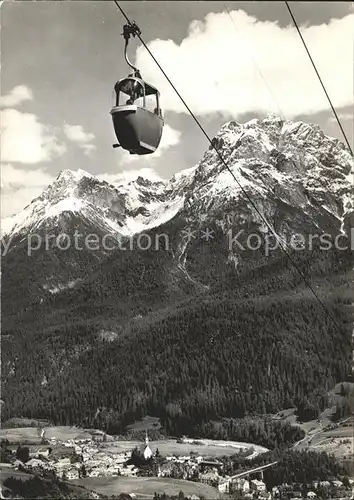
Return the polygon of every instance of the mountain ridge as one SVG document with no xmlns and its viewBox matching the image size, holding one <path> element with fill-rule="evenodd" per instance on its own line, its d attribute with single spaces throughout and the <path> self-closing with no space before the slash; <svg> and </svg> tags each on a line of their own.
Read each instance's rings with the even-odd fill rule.
<svg viewBox="0 0 354 500">
<path fill-rule="evenodd" d="M 331 214 L 340 218 L 348 211 L 353 209 L 353 203 L 349 196 L 354 194 L 350 189 L 351 155 L 339 140 L 327 137 L 317 125 L 309 125 L 302 122 L 285 122 L 275 115 L 270 115 L 263 120 L 254 119 L 242 125 L 234 121 L 226 123 L 213 138 L 213 144 L 224 158 L 230 170 L 236 175 L 243 190 L 250 189 L 255 196 L 266 196 L 273 189 L 278 189 L 278 197 L 285 194 L 285 201 L 290 201 L 283 184 L 290 182 L 297 191 L 298 197 L 297 203 L 304 208 L 311 204 L 311 200 L 322 203 Z M 96 222 L 106 230 L 129 236 L 162 224 L 175 216 L 178 212 L 194 203 L 194 197 L 206 197 L 203 187 L 204 183 L 214 197 L 229 189 L 239 196 L 239 188 L 213 148 L 210 146 L 198 164 L 175 175 L 168 181 L 154 182 L 140 178 L 125 184 L 113 184 L 99 180 L 93 175 L 81 170 L 76 171 L 62 170 L 56 180 L 18 214 L 7 220 L 3 236 L 35 229 L 46 220 L 67 211 L 88 212 L 88 216 L 93 218 L 92 209 L 99 212 Z M 332 178 L 333 184 L 325 186 L 331 195 L 337 195 L 342 201 L 342 211 L 324 191 L 322 174 Z M 306 201 L 306 189 L 310 196 Z M 302 165 L 306 165 L 307 170 L 302 169 Z M 330 168 L 325 166 L 332 161 Z"/>
<path fill-rule="evenodd" d="M 211 145 L 196 165 L 172 176 L 170 180 L 158 183 L 142 179 L 114 185 L 82 170 L 75 171 L 63 170 L 52 184 L 12 219 L 12 230 L 3 236 L 6 247 L 5 263 L 23 261 L 27 269 L 31 266 L 36 299 L 41 301 L 51 294 L 83 282 L 91 276 L 111 254 L 122 249 L 120 241 L 131 241 L 139 235 L 149 238 L 152 230 L 155 242 L 158 230 L 166 235 L 176 273 L 197 288 L 208 289 L 213 273 L 205 280 L 205 270 L 189 257 L 197 251 L 214 268 L 215 257 L 205 247 L 215 243 L 214 253 L 242 272 L 244 266 L 269 265 L 270 257 L 264 247 L 274 235 L 287 247 L 292 238 L 304 239 L 306 245 L 313 235 L 329 234 L 331 238 L 340 235 L 350 235 L 354 214 L 354 190 L 350 180 L 353 163 L 349 152 L 340 141 L 326 136 L 317 125 L 285 121 L 273 114 L 262 120 L 254 119 L 244 124 L 231 121 L 222 126 L 213 139 L 213 144 L 225 160 L 227 168 Z M 86 245 L 79 252 L 73 242 L 76 232 L 84 242 L 92 234 L 99 242 L 96 249 Z M 248 246 L 251 234 L 262 243 L 262 248 L 249 251 L 240 251 L 241 247 Z M 242 233 L 239 242 L 230 243 L 229 233 Z M 62 238 L 68 242 L 68 249 L 58 248 Z M 17 286 L 22 290 L 24 285 L 19 276 Z M 114 241 L 108 249 L 102 241 Z M 27 292 L 25 287 L 24 296 L 32 297 Z M 216 245 L 223 238 L 223 244 Z"/>
<path fill-rule="evenodd" d="M 29 207 L 27 223 L 13 235 L 12 247 L 2 260 L 2 298 L 4 418 L 21 415 L 48 419 L 60 423 L 102 427 L 114 433 L 124 431 L 126 425 L 146 414 L 162 417 L 166 431 L 175 435 L 183 433 L 201 434 L 208 421 L 268 412 L 295 406 L 303 416 L 316 417 L 316 412 L 326 405 L 326 393 L 335 383 L 351 376 L 353 250 L 332 244 L 340 234 L 342 243 L 348 242 L 353 224 L 352 186 L 349 179 L 353 161 L 342 142 L 326 137 L 317 126 L 289 123 L 272 116 L 264 120 L 253 120 L 243 125 L 229 121 L 212 140 L 244 188 L 239 188 L 213 148 L 207 150 L 197 165 L 159 185 L 142 179 L 120 188 L 68 170 Z M 82 248 L 40 247 L 28 255 L 26 240 L 33 231 L 59 239 L 64 231 L 71 239 L 76 231 L 86 234 L 121 236 L 127 249 Z M 274 230 L 288 246 L 293 235 L 302 235 L 307 243 L 313 235 L 328 234 L 331 245 L 323 250 L 316 238 L 313 248 L 290 248 L 292 263 L 278 247 L 267 254 L 267 240 Z M 161 235 L 168 235 L 168 246 L 138 245 L 142 235 L 153 242 Z M 57 213 L 58 204 L 74 198 L 83 204 Z M 249 201 L 250 197 L 271 226 L 272 232 Z M 249 246 L 249 237 L 262 241 L 258 247 Z M 304 275 L 316 293 L 316 298 L 303 281 Z M 104 416 L 96 417 L 98 408 L 105 408 Z M 206 230 L 211 230 L 212 238 L 205 238 Z M 240 240 L 233 239 L 241 231 Z"/>
</svg>

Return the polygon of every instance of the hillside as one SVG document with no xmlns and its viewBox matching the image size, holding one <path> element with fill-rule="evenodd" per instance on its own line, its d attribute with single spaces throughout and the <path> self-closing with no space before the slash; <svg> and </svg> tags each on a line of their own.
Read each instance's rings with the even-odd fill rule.
<svg viewBox="0 0 354 500">
<path fill-rule="evenodd" d="M 127 425 L 147 414 L 160 417 L 167 433 L 208 435 L 207 422 L 276 412 L 296 406 L 302 419 L 313 418 L 326 406 L 328 389 L 351 376 L 353 254 L 349 247 L 353 208 L 350 175 L 352 160 L 342 143 L 326 136 L 315 125 L 284 123 L 274 116 L 240 125 L 230 121 L 213 139 L 244 187 L 239 189 L 212 149 L 208 150 L 197 166 L 159 185 L 141 179 L 125 186 L 113 186 L 80 173 L 65 173 L 12 222 L 4 238 L 11 238 L 11 249 L 3 260 L 3 419 L 18 416 L 48 419 L 57 424 L 72 424 L 104 428 L 110 433 L 122 433 Z M 28 234 L 61 234 L 64 220 L 65 233 L 72 237 L 77 229 L 84 235 L 95 233 L 99 239 L 108 234 L 126 246 L 107 250 L 43 248 L 27 255 Z M 287 246 L 291 263 L 279 248 L 268 251 L 274 230 Z M 142 233 L 154 243 L 167 234 L 169 244 L 143 249 L 139 243 Z M 238 433 L 225 421 L 223 438 L 233 438 Z M 251 235 L 262 243 L 255 250 L 246 242 Z M 292 236 L 304 238 L 296 248 L 290 244 Z M 112 211 L 112 199 L 121 200 L 119 211 Z M 258 211 L 269 221 L 272 231 L 266 226 Z M 206 229 L 212 229 L 212 238 L 204 238 Z M 304 281 L 303 275 L 316 293 L 317 299 Z M 231 239 L 241 231 L 238 245 Z M 322 246 L 321 235 L 326 235 L 327 247 Z M 339 234 L 342 249 L 335 245 Z M 317 235 L 309 247 L 310 235 Z M 251 197 L 258 209 L 248 202 Z"/>
</svg>

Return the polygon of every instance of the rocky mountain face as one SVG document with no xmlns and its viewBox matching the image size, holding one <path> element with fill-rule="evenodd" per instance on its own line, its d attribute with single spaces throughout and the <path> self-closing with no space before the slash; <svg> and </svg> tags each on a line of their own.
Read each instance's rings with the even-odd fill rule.
<svg viewBox="0 0 354 500">
<path fill-rule="evenodd" d="M 211 146 L 196 166 L 174 176 L 168 182 L 151 182 L 141 178 L 124 185 L 114 185 L 101 181 L 84 171 L 62 171 L 54 183 L 17 215 L 5 221 L 3 228 L 5 235 L 27 234 L 43 227 L 51 230 L 58 222 L 58 218 L 67 213 L 77 214 L 102 230 L 129 235 L 161 225 L 183 210 L 187 212 L 187 217 L 197 222 L 217 216 L 219 212 L 244 212 L 240 217 L 240 221 L 251 212 L 255 219 L 259 218 L 245 196 L 245 192 L 261 205 L 257 208 L 266 217 L 275 217 L 274 205 L 280 202 L 304 213 L 304 217 L 315 219 L 328 217 L 335 219 L 328 224 L 340 227 L 346 214 L 353 209 L 353 163 L 349 151 L 339 140 L 325 136 L 317 125 L 311 125 L 301 122 L 284 122 L 278 117 L 271 115 L 263 120 L 254 119 L 242 125 L 235 122 L 226 123 L 214 138 L 213 143 L 219 154 Z"/>
<path fill-rule="evenodd" d="M 166 197 L 163 191 L 164 183 L 154 183 L 140 178 L 126 186 L 114 186 L 104 181 L 100 181 L 94 176 L 82 170 L 75 171 L 65 170 L 59 174 L 58 178 L 23 210 L 15 216 L 5 220 L 3 230 L 4 236 L 26 234 L 42 229 L 51 230 L 65 222 L 65 215 L 75 214 L 101 230 L 124 235 L 141 231 L 146 227 L 153 226 L 149 219 L 157 208 L 163 210 Z"/>
<path fill-rule="evenodd" d="M 197 165 L 172 177 L 169 181 L 156 183 L 140 178 L 124 185 L 112 185 L 83 171 L 62 171 L 54 183 L 17 215 L 5 221 L 3 229 L 3 240 L 7 250 L 4 259 L 4 286 L 6 282 L 7 262 L 25 262 L 25 266 L 32 269 L 31 287 L 36 286 L 37 300 L 83 281 L 121 246 L 114 240 L 124 240 L 157 228 L 168 228 L 169 233 L 166 237 L 173 256 L 172 267 L 179 269 L 193 282 L 193 265 L 188 256 L 195 249 L 203 254 L 217 241 L 223 243 L 220 249 L 229 265 L 242 267 L 245 263 L 257 265 L 269 262 L 269 255 L 264 255 L 264 243 L 268 239 L 268 247 L 277 246 L 277 238 L 285 245 L 297 240 L 300 247 L 308 245 L 310 235 L 330 234 L 334 236 L 343 233 L 350 234 L 354 209 L 352 158 L 344 145 L 336 139 L 325 136 L 318 126 L 299 122 L 284 122 L 278 116 L 271 115 L 263 120 L 254 119 L 245 124 L 230 122 L 224 125 L 212 141 L 218 152 L 211 145 Z M 85 238 L 94 234 L 93 244 L 85 244 Z M 202 269 L 197 281 L 205 282 Z M 80 242 L 74 243 L 74 233 L 79 234 Z M 108 244 L 108 236 L 116 243 Z M 247 243 L 251 233 L 254 238 Z M 260 241 L 260 249 L 254 249 Z"/>
<path fill-rule="evenodd" d="M 254 207 L 249 210 L 249 200 L 245 201 L 244 190 L 261 205 L 257 209 L 272 220 L 275 214 L 274 206 L 282 204 L 295 210 L 303 213 L 303 218 L 313 219 L 315 225 L 319 224 L 317 219 L 331 218 L 337 219 L 327 224 L 340 227 L 343 218 L 353 207 L 352 159 L 345 146 L 337 140 L 325 136 L 318 126 L 300 122 L 296 123 L 284 122 L 278 118 L 271 116 L 263 120 L 253 120 L 243 125 L 232 122 L 225 124 L 214 139 L 214 144 L 239 182 L 230 182 L 230 174 L 214 149 L 209 148 L 196 169 L 195 180 L 198 184 L 194 199 L 198 198 L 198 203 L 192 201 L 195 210 L 205 213 L 210 211 L 225 210 L 225 202 L 229 201 L 228 206 L 238 212 L 240 208 L 244 213 L 250 210 L 255 218 Z M 236 208 L 229 206 L 238 201 Z M 214 199 L 219 199 L 217 204 L 213 203 Z M 327 225 L 323 219 L 322 228 Z M 281 235 L 282 228 L 278 227 Z"/>
<path fill-rule="evenodd" d="M 85 380 L 86 369 L 94 363 L 97 379 L 87 391 L 92 391 L 90 402 L 110 407 L 114 400 L 113 396 L 101 401 L 110 391 L 101 380 L 102 362 L 105 358 L 104 370 L 111 383 L 118 375 L 124 378 L 143 337 L 154 365 L 140 382 L 146 389 L 139 389 L 131 407 L 115 402 L 121 413 L 135 417 L 173 403 L 208 400 L 214 390 L 197 380 L 195 384 L 198 394 L 170 395 L 164 382 L 160 401 L 154 390 L 165 378 L 165 365 L 160 365 L 160 350 L 167 349 L 166 357 L 182 349 L 173 378 L 184 372 L 184 382 L 195 376 L 198 363 L 211 362 L 226 401 L 237 399 L 218 414 L 232 413 L 231 408 L 273 411 L 297 400 L 305 407 L 308 403 L 297 377 L 300 372 L 311 381 L 308 390 L 314 401 L 317 384 L 324 389 L 347 372 L 348 356 L 343 352 L 348 343 L 347 328 L 334 335 L 331 324 L 298 273 L 279 247 L 279 240 L 330 309 L 349 305 L 348 288 L 352 281 L 353 255 L 349 245 L 354 216 L 353 159 L 341 141 L 326 136 L 317 125 L 284 121 L 272 114 L 263 120 L 254 119 L 244 125 L 233 121 L 224 125 L 213 139 L 214 148 L 210 147 L 196 166 L 173 176 L 169 181 L 155 183 L 141 178 L 123 185 L 113 185 L 82 171 L 63 170 L 52 185 L 3 226 L 2 298 L 3 330 L 9 342 L 2 348 L 10 371 L 5 373 L 4 392 L 9 401 L 17 390 L 13 359 L 17 359 L 17 374 L 26 379 L 22 353 L 31 349 L 35 368 L 33 398 L 43 398 L 43 409 L 56 383 L 65 387 L 76 377 Z M 227 382 L 219 379 L 214 347 L 223 350 L 226 344 L 236 359 L 261 359 L 267 349 L 257 336 L 269 314 L 270 346 L 274 346 L 273 332 L 282 348 L 279 360 L 274 361 L 278 376 L 282 367 L 292 366 L 285 389 L 279 392 L 275 376 L 268 403 L 257 399 L 264 379 L 253 380 L 254 396 L 234 396 L 233 387 L 238 384 L 242 391 L 252 383 L 249 377 L 226 389 L 233 376 L 229 371 Z M 294 354 L 289 346 L 297 334 L 298 346 L 305 347 L 307 327 L 312 338 L 309 354 L 303 357 L 300 349 Z M 325 360 L 331 342 L 341 346 L 337 357 Z M 19 396 L 14 408 L 9 409 L 7 415 L 27 411 Z M 311 325 L 314 320 L 320 326 L 324 338 L 317 338 Z M 248 370 L 239 362 L 235 380 Z M 240 347 L 237 335 L 247 334 L 250 338 Z M 49 381 L 45 391 L 40 384 L 44 376 Z M 298 320 L 294 310 L 301 316 L 301 329 L 294 325 Z M 333 243 L 336 236 L 343 249 L 337 249 Z M 193 343 L 190 352 L 185 349 L 183 342 Z M 347 313 L 342 310 L 334 312 L 344 319 Z M 117 356 L 125 361 L 119 368 L 116 364 Z M 207 349 L 202 361 L 199 356 L 200 349 Z M 87 413 L 96 413 L 87 401 Z M 62 413 L 68 405 L 66 400 L 60 407 Z M 193 409 L 183 409 L 191 417 Z M 75 401 L 74 387 L 69 396 Z M 341 298 L 333 296 L 334 287 Z M 264 365 L 269 372 L 269 358 Z M 129 380 L 121 390 L 128 390 Z M 249 325 L 256 320 L 257 329 Z M 229 359 L 226 350 L 222 359 Z M 178 365 L 185 359 L 187 366 Z"/>
</svg>

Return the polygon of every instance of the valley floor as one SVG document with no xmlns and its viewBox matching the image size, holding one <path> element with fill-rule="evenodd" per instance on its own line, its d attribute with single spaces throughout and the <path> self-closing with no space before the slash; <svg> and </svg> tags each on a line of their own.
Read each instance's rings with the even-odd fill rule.
<svg viewBox="0 0 354 500">
<path fill-rule="evenodd" d="M 2 485 L 7 478 L 12 477 L 24 480 L 34 478 L 33 474 L 46 478 L 48 472 L 54 468 L 57 476 L 74 488 L 82 488 L 86 491 L 109 496 L 124 493 L 134 493 L 137 499 L 152 499 L 156 493 L 178 496 L 181 490 L 187 496 L 191 495 L 208 500 L 224 498 L 227 490 L 223 488 L 224 481 L 233 481 L 233 487 L 237 487 L 242 479 L 230 478 L 226 480 L 215 472 L 198 473 L 193 481 L 188 466 L 198 470 L 200 463 L 207 464 L 207 469 L 225 456 L 234 458 L 240 453 L 248 460 L 267 452 L 266 448 L 249 443 L 204 439 L 165 439 L 150 441 L 150 449 L 155 457 L 157 448 L 165 460 L 161 466 L 162 476 L 157 477 L 157 470 L 152 475 L 140 474 L 138 468 L 132 465 L 126 465 L 133 448 L 142 448 L 142 441 L 107 436 L 103 442 L 103 432 L 93 429 L 81 429 L 76 427 L 54 426 L 45 428 L 46 439 L 52 449 L 50 456 L 45 455 L 47 447 L 40 438 L 37 427 L 29 427 L 1 429 L 0 437 L 9 441 L 8 447 L 14 454 L 19 443 L 29 447 L 31 460 L 26 465 L 29 475 L 17 470 L 16 464 L 0 464 Z M 293 446 L 295 450 L 331 452 L 335 448 L 336 440 L 347 442 L 340 445 L 347 447 L 340 457 L 335 449 L 338 458 L 353 457 L 348 447 L 348 441 L 352 446 L 352 425 L 347 419 L 339 424 L 330 424 L 329 414 L 325 413 L 322 420 L 298 424 L 293 410 L 287 410 L 273 417 L 291 421 L 295 425 L 301 425 L 306 431 L 306 437 Z M 186 470 L 188 480 L 172 477 L 164 471 L 170 471 L 172 462 Z M 83 462 L 75 462 L 78 458 L 77 453 L 82 454 L 87 476 L 84 477 L 78 473 Z M 350 498 L 350 489 L 345 489 L 341 481 L 337 481 L 340 494 L 346 494 L 345 498 Z M 263 499 L 276 498 L 274 491 L 264 491 Z M 352 486 L 354 481 L 349 476 Z M 261 480 L 257 483 L 265 485 Z M 327 415 L 328 422 L 323 418 Z M 330 425 L 337 427 L 329 429 Z"/>
<path fill-rule="evenodd" d="M 267 452 L 267 448 L 250 443 L 230 441 L 203 439 L 183 439 L 183 443 L 178 442 L 174 439 L 163 439 L 165 440 L 150 441 L 150 445 L 153 452 L 157 448 L 162 455 L 188 455 L 194 452 L 198 455 L 214 458 L 221 456 L 231 456 L 241 451 L 252 450 L 252 454 L 248 458 L 253 458 L 259 454 Z M 130 450 L 141 445 L 141 441 L 130 441 L 120 440 L 113 443 L 109 443 L 104 446 L 105 451 L 114 453 L 118 453 Z"/>
<path fill-rule="evenodd" d="M 133 493 L 140 498 L 153 498 L 155 492 L 160 493 L 165 493 L 169 495 L 178 495 L 181 490 L 186 495 L 192 495 L 203 496 L 207 499 L 214 500 L 220 498 L 220 494 L 217 489 L 205 484 L 177 479 L 168 478 L 146 477 L 99 477 L 95 478 L 86 478 L 73 481 L 73 484 L 79 485 L 93 491 L 107 495 L 116 495 L 122 493 Z"/>
</svg>

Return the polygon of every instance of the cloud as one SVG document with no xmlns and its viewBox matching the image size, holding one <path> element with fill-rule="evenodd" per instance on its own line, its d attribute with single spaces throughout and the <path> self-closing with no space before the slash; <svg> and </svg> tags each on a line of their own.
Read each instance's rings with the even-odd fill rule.
<svg viewBox="0 0 354 500">
<path fill-rule="evenodd" d="M 65 134 L 68 139 L 73 142 L 77 144 L 83 150 L 85 154 L 90 154 L 92 151 L 96 150 L 96 146 L 94 144 L 90 144 L 95 138 L 94 134 L 85 132 L 81 125 L 73 125 L 65 124 L 63 128 Z"/>
<path fill-rule="evenodd" d="M 5 95 L 0 97 L 0 107 L 12 107 L 16 106 L 24 101 L 32 100 L 33 98 L 32 92 L 27 86 L 23 85 L 18 85 L 13 88 L 9 93 Z"/>
<path fill-rule="evenodd" d="M 36 197 L 40 195 L 47 186 L 54 181 L 54 177 L 46 172 L 44 169 L 26 170 L 14 167 L 10 164 L 3 164 L 1 167 L 1 217 L 4 218 L 14 214 L 22 209 Z"/>
<path fill-rule="evenodd" d="M 87 155 L 88 155 L 92 152 L 96 150 L 97 149 L 95 145 L 93 144 L 85 144 L 80 147 L 85 151 L 83 152 Z"/>
<path fill-rule="evenodd" d="M 181 132 L 165 124 L 163 130 L 161 140 L 158 149 L 147 157 L 145 156 L 130 155 L 129 151 L 123 151 L 122 157 L 120 159 L 122 163 L 127 164 L 131 164 L 133 163 L 138 165 L 142 168 L 146 165 L 159 158 L 169 149 L 179 143 L 181 136 Z"/>
<path fill-rule="evenodd" d="M 81 125 L 73 125 L 65 124 L 63 128 L 65 134 L 71 141 L 79 143 L 84 143 L 92 141 L 95 137 L 92 133 L 86 133 Z"/>
<path fill-rule="evenodd" d="M 348 111 L 337 111 L 337 114 L 339 118 L 341 121 L 345 121 L 348 120 L 353 121 L 354 115 L 353 110 L 352 112 Z M 337 120 L 333 114 L 328 118 L 328 121 L 331 123 L 337 123 Z"/>
<path fill-rule="evenodd" d="M 101 180 L 103 180 L 113 184 L 121 184 L 135 180 L 139 177 L 155 182 L 164 181 L 155 170 L 148 167 L 139 169 L 129 170 L 114 174 L 103 173 L 96 176 Z"/>
<path fill-rule="evenodd" d="M 18 162 L 26 164 L 34 164 L 39 162 L 48 161 L 63 154 L 66 150 L 65 144 L 59 141 L 56 137 L 52 128 L 39 122 L 37 116 L 33 114 L 25 113 L 20 112 L 14 109 L 1 110 L 1 161 L 6 162 Z"/>
<path fill-rule="evenodd" d="M 179 143 L 181 136 L 181 132 L 173 128 L 166 124 L 165 123 L 163 130 L 161 140 L 159 147 L 155 153 L 153 153 L 152 158 L 156 158 L 162 155 L 165 151 Z"/>
<path fill-rule="evenodd" d="M 190 24 L 188 36 L 178 44 L 171 40 L 156 39 L 147 45 L 194 113 L 201 115 L 220 112 L 227 116 L 238 116 L 247 112 L 281 112 L 289 119 L 301 114 L 306 114 L 328 109 L 329 105 L 300 39 L 289 17 L 289 27 L 282 28 L 276 22 L 260 21 L 240 10 L 230 12 L 232 18 L 226 13 L 209 13 L 203 22 L 197 20 Z M 301 31 L 334 104 L 338 107 L 352 104 L 353 74 L 353 35 L 354 15 L 350 14 L 341 19 L 332 19 L 328 24 L 301 27 Z M 144 47 L 140 46 L 136 54 L 136 63 L 147 81 L 157 86 L 161 92 L 161 104 L 163 109 L 180 113 L 188 112 Z"/>
</svg>

